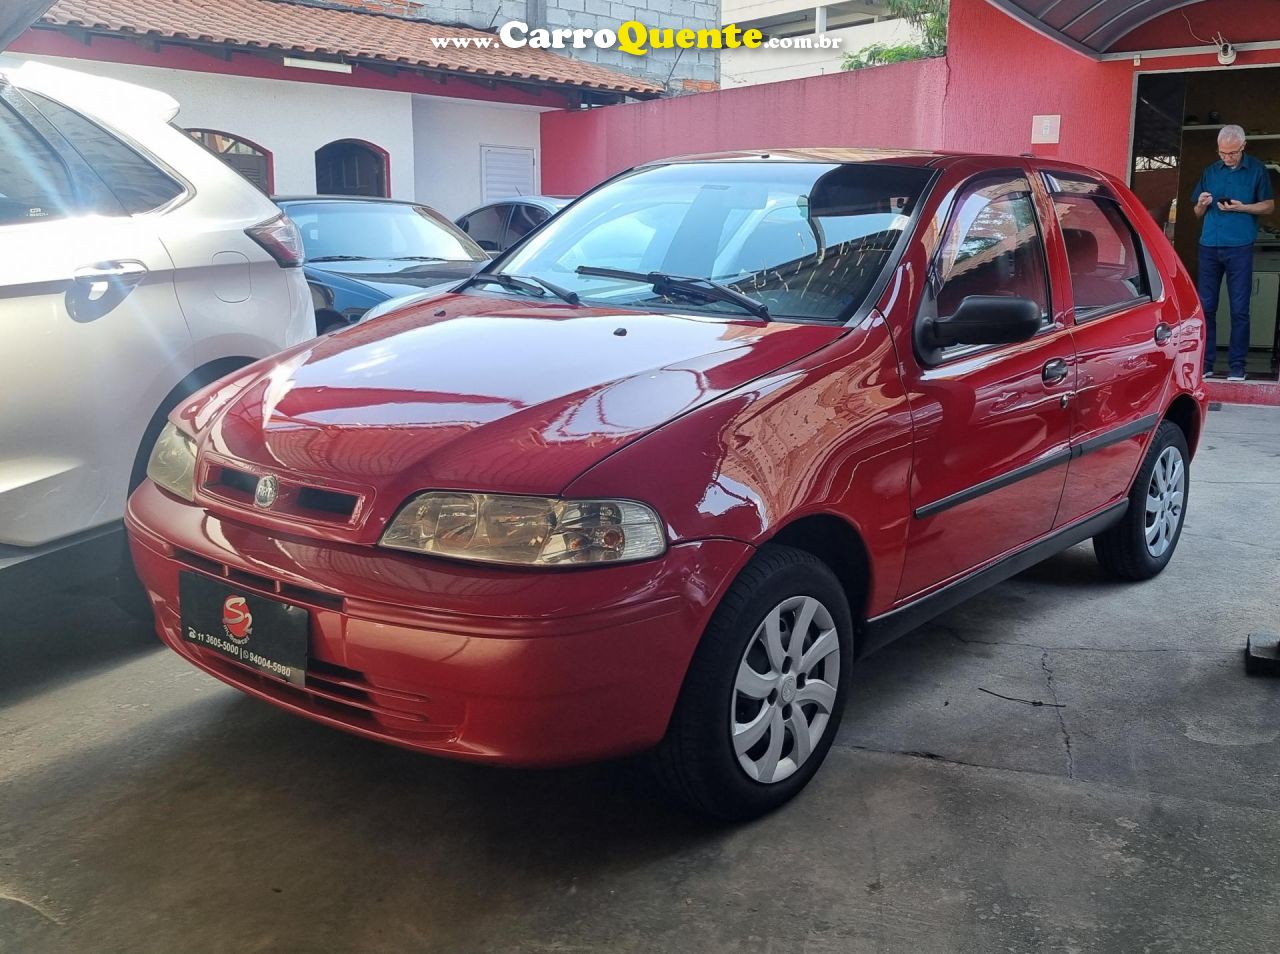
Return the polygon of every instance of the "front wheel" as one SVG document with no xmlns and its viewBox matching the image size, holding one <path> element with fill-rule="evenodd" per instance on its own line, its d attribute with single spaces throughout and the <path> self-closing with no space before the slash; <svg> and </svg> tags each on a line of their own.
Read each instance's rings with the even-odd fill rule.
<svg viewBox="0 0 1280 954">
<path fill-rule="evenodd" d="M 1094 538 L 1094 549 L 1100 563 L 1107 573 L 1116 578 L 1135 581 L 1147 580 L 1161 572 L 1171 559 L 1180 537 L 1185 517 L 1189 491 L 1189 453 L 1184 433 L 1175 423 L 1166 420 L 1159 425 L 1130 492 L 1128 510 L 1116 525 Z"/>
<path fill-rule="evenodd" d="M 654 756 L 661 782 L 678 799 L 700 813 L 726 820 L 745 820 L 775 809 L 796 795 L 820 768 L 839 726 L 852 662 L 852 618 L 843 589 L 831 569 L 811 554 L 788 547 L 766 545 L 742 572 L 719 605 L 694 657 L 666 736 Z"/>
</svg>

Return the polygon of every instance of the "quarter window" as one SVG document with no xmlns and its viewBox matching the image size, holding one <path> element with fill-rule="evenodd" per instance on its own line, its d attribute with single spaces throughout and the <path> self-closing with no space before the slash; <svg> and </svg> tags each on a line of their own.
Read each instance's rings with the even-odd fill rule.
<svg viewBox="0 0 1280 954">
<path fill-rule="evenodd" d="M 16 114 L 5 104 L 0 104 L 0 225 L 5 225 L 60 217 L 70 213 L 74 205 L 73 192 L 66 170 L 56 153 Z"/>
<path fill-rule="evenodd" d="M 1138 242 L 1131 226 L 1116 203 L 1108 199 L 1063 194 L 1054 196 L 1055 208 L 1062 230 L 1071 273 L 1072 287 L 1077 316 L 1086 319 L 1133 302 L 1149 300 L 1151 295 Z"/>
<path fill-rule="evenodd" d="M 976 295 L 1026 298 L 1038 304 L 1046 319 L 1050 313 L 1044 249 L 1031 197 L 1029 184 L 1023 179 L 997 181 L 987 180 L 970 188 L 957 201 L 956 212 L 940 249 L 936 272 L 939 282 L 936 302 L 938 318 L 951 317 L 965 298 Z"/>
<path fill-rule="evenodd" d="M 78 152 L 129 213 L 141 213 L 159 208 L 183 193 L 183 187 L 128 146 L 83 116 L 39 94 L 27 93 L 28 97 L 45 117 Z"/>
</svg>

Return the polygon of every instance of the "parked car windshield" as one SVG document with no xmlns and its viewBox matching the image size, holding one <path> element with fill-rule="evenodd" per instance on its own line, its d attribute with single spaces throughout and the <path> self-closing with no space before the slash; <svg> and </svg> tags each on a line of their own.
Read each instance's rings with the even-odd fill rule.
<svg viewBox="0 0 1280 954">
<path fill-rule="evenodd" d="M 381 259 L 472 261 L 484 261 L 488 257 L 472 240 L 430 209 L 417 205 L 382 202 L 318 201 L 314 202 L 286 202 L 281 205 L 301 231 L 306 260 Z"/>
<path fill-rule="evenodd" d="M 667 306 L 670 302 L 643 281 L 578 274 L 581 266 L 712 279 L 764 304 L 774 318 L 837 320 L 861 306 L 899 241 L 931 175 L 928 170 L 893 165 L 780 162 L 684 162 L 639 170 L 586 196 L 539 231 L 499 269 L 503 273 L 548 279 L 591 303 L 620 306 Z M 741 314 L 741 307 L 724 301 L 696 302 L 698 310 Z M 680 307 L 693 307 L 683 296 Z"/>
</svg>

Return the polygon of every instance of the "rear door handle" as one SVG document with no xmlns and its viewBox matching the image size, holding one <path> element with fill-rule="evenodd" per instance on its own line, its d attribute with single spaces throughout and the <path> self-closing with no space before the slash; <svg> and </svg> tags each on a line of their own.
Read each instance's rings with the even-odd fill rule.
<svg viewBox="0 0 1280 954">
<path fill-rule="evenodd" d="M 1162 344 L 1170 340 L 1172 336 L 1172 329 L 1170 325 L 1164 322 L 1160 322 L 1156 327 L 1154 333 L 1154 338 L 1156 342 Z"/>
<path fill-rule="evenodd" d="M 1045 384 L 1055 384 L 1060 382 L 1066 378 L 1069 372 L 1069 366 L 1065 359 L 1057 358 L 1049 361 L 1044 365 L 1042 372 L 1042 378 Z"/>
<path fill-rule="evenodd" d="M 74 276 L 76 283 L 88 288 L 92 296 L 101 295 L 112 284 L 122 288 L 133 288 L 148 274 L 148 269 L 142 262 L 134 260 L 100 262 L 75 269 Z"/>
</svg>

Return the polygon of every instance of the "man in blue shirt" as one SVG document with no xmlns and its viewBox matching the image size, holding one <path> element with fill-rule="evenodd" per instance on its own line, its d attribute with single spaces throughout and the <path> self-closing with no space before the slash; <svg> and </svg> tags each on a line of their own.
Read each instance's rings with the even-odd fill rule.
<svg viewBox="0 0 1280 954">
<path fill-rule="evenodd" d="M 1219 160 L 1203 172 L 1193 191 L 1197 198 L 1194 210 L 1197 217 L 1204 219 L 1200 243 L 1198 289 L 1207 322 L 1207 344 L 1205 358 L 1205 377 L 1212 377 L 1216 351 L 1216 317 L 1222 280 L 1226 276 L 1231 316 L 1231 331 L 1229 351 L 1229 381 L 1244 381 L 1248 346 L 1254 244 L 1258 228 L 1258 217 L 1274 212 L 1274 200 L 1268 171 L 1263 163 L 1245 154 L 1246 136 L 1239 125 L 1226 125 L 1218 135 Z"/>
</svg>

